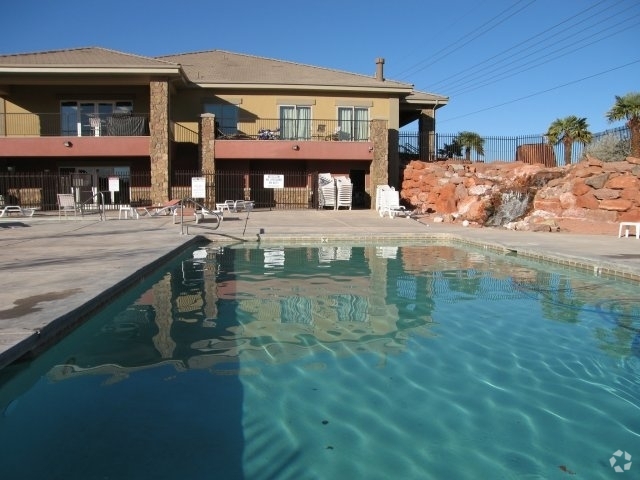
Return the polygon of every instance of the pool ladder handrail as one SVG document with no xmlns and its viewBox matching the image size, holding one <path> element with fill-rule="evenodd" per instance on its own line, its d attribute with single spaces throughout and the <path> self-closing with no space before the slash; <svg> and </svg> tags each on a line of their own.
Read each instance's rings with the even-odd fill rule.
<svg viewBox="0 0 640 480">
<path fill-rule="evenodd" d="M 216 216 L 217 220 L 214 227 L 207 227 L 203 225 L 199 228 L 214 230 L 217 230 L 220 226 L 224 218 L 222 213 L 212 209 L 207 208 L 195 199 L 191 197 L 183 197 L 178 204 L 178 208 L 180 207 L 184 207 L 187 203 L 195 205 L 195 209 L 197 213 L 198 207 L 202 210 L 205 210 L 210 213 L 206 214 L 212 214 Z M 181 235 L 188 235 L 188 225 L 186 225 L 186 231 L 185 233 L 184 214 L 184 208 L 180 208 L 180 215 Z M 203 219 L 205 214 L 203 211 Z"/>
</svg>

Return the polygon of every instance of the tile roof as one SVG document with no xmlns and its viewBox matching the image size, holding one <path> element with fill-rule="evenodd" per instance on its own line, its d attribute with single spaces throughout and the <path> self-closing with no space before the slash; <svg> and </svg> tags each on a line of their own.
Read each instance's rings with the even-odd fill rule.
<svg viewBox="0 0 640 480">
<path fill-rule="evenodd" d="M 111 67 L 151 68 L 158 67 L 165 68 L 177 65 L 164 60 L 130 54 L 97 47 L 86 47 L 70 49 L 7 55 L 0 55 L 0 67 L 64 67 L 68 68 L 75 67 L 98 67 L 107 68 Z"/>
<path fill-rule="evenodd" d="M 220 50 L 211 50 L 200 52 L 188 53 L 158 57 L 160 59 L 180 64 L 190 81 L 200 84 L 212 83 L 217 84 L 236 84 L 286 85 L 344 87 L 411 90 L 411 84 L 387 80 L 379 81 L 373 75 L 369 76 L 292 62 L 229 52 Z M 372 60 L 372 71 L 376 68 Z"/>
<path fill-rule="evenodd" d="M 370 89 L 399 93 L 416 102 L 424 101 L 431 102 L 437 100 L 446 102 L 449 98 L 435 94 L 414 91 L 412 84 L 389 80 L 379 81 L 374 74 L 370 76 L 298 63 L 219 50 L 213 50 L 161 56 L 153 58 L 97 47 L 83 47 L 70 49 L 4 55 L 0 55 L 0 69 L 56 68 L 68 70 L 73 68 L 136 69 L 175 69 L 175 73 L 182 72 L 190 82 L 201 85 L 212 84 L 233 86 L 237 85 L 288 86 L 357 89 L 363 90 Z M 372 71 L 377 66 L 372 62 Z"/>
</svg>

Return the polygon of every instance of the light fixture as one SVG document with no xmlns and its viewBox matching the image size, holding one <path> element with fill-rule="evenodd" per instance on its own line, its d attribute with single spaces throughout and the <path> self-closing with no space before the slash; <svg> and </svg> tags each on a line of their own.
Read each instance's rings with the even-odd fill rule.
<svg viewBox="0 0 640 480">
<path fill-rule="evenodd" d="M 68 141 L 66 141 L 62 144 L 66 147 L 69 148 L 73 146 L 72 142 Z"/>
<path fill-rule="evenodd" d="M 374 150 L 373 146 L 371 146 L 368 148 L 369 152 L 372 152 Z"/>
<path fill-rule="evenodd" d="M 300 149 L 299 145 L 293 145 L 292 148 L 293 150 L 298 151 Z"/>
</svg>

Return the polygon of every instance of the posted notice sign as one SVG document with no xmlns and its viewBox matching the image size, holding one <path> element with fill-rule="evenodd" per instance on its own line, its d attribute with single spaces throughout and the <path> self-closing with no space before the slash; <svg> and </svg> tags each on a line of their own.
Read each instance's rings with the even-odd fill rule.
<svg viewBox="0 0 640 480">
<path fill-rule="evenodd" d="M 205 177 L 192 177 L 192 198 L 197 199 L 206 199 L 206 181 Z"/>
<path fill-rule="evenodd" d="M 264 174 L 264 182 L 263 184 L 264 188 L 284 188 L 284 175 L 268 174 Z"/>
<path fill-rule="evenodd" d="M 110 176 L 109 178 L 108 176 L 108 181 L 109 191 L 112 192 L 119 192 L 119 186 L 120 182 L 119 181 L 119 177 L 115 176 Z"/>
</svg>

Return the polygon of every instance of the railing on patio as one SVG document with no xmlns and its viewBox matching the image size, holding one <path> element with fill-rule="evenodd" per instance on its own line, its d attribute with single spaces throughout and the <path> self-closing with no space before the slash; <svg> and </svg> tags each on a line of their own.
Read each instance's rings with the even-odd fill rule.
<svg viewBox="0 0 640 480">
<path fill-rule="evenodd" d="M 455 134 L 408 132 L 399 132 L 398 149 L 402 165 L 412 160 L 419 160 L 429 162 L 448 159 L 468 160 L 472 162 L 491 162 L 498 161 L 513 162 L 519 160 L 518 156 L 526 146 L 533 146 L 548 145 L 545 149 L 550 164 L 562 166 L 564 159 L 564 147 L 562 143 L 555 145 L 550 145 L 546 136 L 541 134 L 535 135 L 509 136 L 492 136 L 482 137 L 482 154 L 473 148 L 468 151 L 458 143 L 459 134 Z M 620 127 L 593 134 L 593 143 L 607 135 L 614 135 L 621 139 L 630 139 L 630 132 L 628 127 Z M 572 146 L 571 162 L 576 163 L 582 158 L 585 146 L 581 143 L 575 142 Z"/>
<path fill-rule="evenodd" d="M 93 114 L 77 116 L 63 115 L 59 113 L 0 113 L 0 136 L 12 137 L 21 136 L 149 136 L 149 115 L 145 113 L 134 113 Z"/>
<path fill-rule="evenodd" d="M 370 122 L 354 120 L 349 121 L 318 119 L 267 119 L 262 118 L 249 121 L 239 120 L 237 127 L 218 127 L 216 138 L 222 140 L 244 140 L 248 139 L 261 140 L 285 140 L 308 141 L 369 141 L 370 135 Z"/>
</svg>

